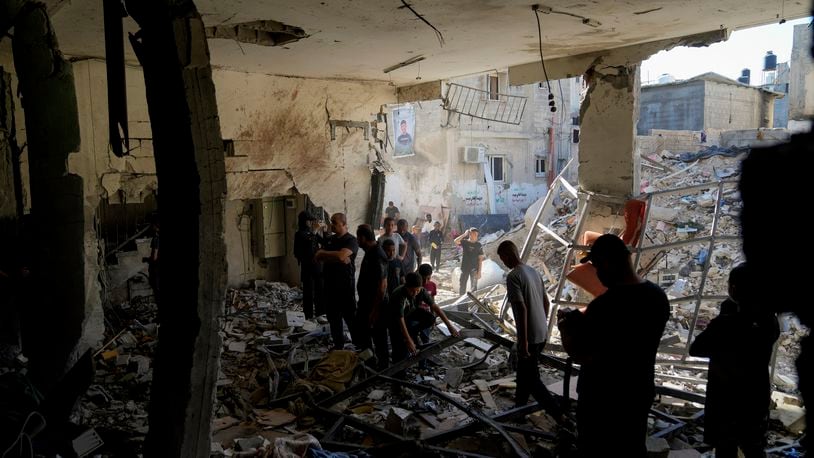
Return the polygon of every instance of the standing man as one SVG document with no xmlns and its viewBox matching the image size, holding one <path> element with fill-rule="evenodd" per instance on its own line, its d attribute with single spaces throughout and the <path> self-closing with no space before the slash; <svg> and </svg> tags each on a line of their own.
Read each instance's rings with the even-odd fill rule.
<svg viewBox="0 0 814 458">
<path fill-rule="evenodd" d="M 664 292 L 656 285 L 639 277 L 633 267 L 628 248 L 620 238 L 611 234 L 605 234 L 596 239 L 589 254 L 579 262 L 591 262 L 596 269 L 598 278 L 609 290 L 592 300 L 584 313 L 576 310 L 558 312 L 559 326 L 564 346 L 569 354 L 581 367 L 577 388 L 579 398 L 577 414 L 578 448 L 582 457 L 608 457 L 608 447 L 612 447 L 616 456 L 643 458 L 647 456 L 646 444 L 648 414 L 655 395 L 654 382 L 655 357 L 670 311 L 669 302 Z M 608 427 L 604 417 L 610 410 L 619 413 L 612 428 Z M 626 399 L 626 407 L 621 412 L 618 408 L 617 399 Z M 618 332 L 634 323 L 636 332 Z M 619 349 L 624 349 L 625 357 L 619 358 Z M 625 374 L 621 378 L 614 374 Z"/>
<path fill-rule="evenodd" d="M 418 264 L 419 266 L 422 262 L 422 255 L 420 245 L 416 236 L 409 231 L 407 220 L 401 218 L 398 222 L 397 229 L 406 245 L 406 249 L 402 261 L 405 274 L 415 272 Z"/>
<path fill-rule="evenodd" d="M 435 221 L 434 225 L 434 229 L 430 231 L 428 239 L 430 247 L 430 251 L 431 265 L 436 272 L 440 269 L 441 249 L 443 242 L 443 233 L 441 230 L 441 224 L 439 221 Z"/>
<path fill-rule="evenodd" d="M 315 315 L 314 310 L 314 304 L 316 301 L 317 316 L 324 313 L 321 294 L 322 278 L 322 268 L 321 263 L 315 261 L 314 257 L 322 242 L 322 237 L 314 232 L 318 227 L 318 219 L 304 210 L 298 214 L 298 230 L 295 234 L 294 243 L 294 255 L 300 266 L 300 274 L 303 297 L 302 305 L 306 319 L 313 319 Z"/>
<path fill-rule="evenodd" d="M 386 207 L 385 212 L 385 216 L 390 218 L 394 220 L 394 221 L 398 219 L 400 216 L 400 212 L 399 208 L 395 206 L 393 201 L 389 201 L 388 203 L 388 207 Z"/>
<path fill-rule="evenodd" d="M 506 278 L 507 299 L 511 305 L 517 330 L 517 347 L 518 357 L 515 402 L 516 408 L 526 405 L 531 394 L 542 408 L 558 422 L 562 422 L 562 410 L 541 380 L 538 362 L 547 339 L 547 319 L 550 307 L 543 280 L 538 272 L 521 261 L 516 245 L 510 241 L 504 241 L 499 246 L 497 252 L 501 260 L 510 270 Z"/>
<path fill-rule="evenodd" d="M 478 242 L 479 232 L 477 228 L 473 227 L 466 231 L 454 240 L 455 244 L 462 247 L 461 273 L 459 285 L 459 293 L 462 295 L 467 292 L 467 282 L 471 279 L 472 290 L 477 290 L 477 281 L 481 278 L 482 268 L 482 264 L 485 256 L 483 250 L 482 245 Z"/>
<path fill-rule="evenodd" d="M 394 219 L 388 216 L 384 220 L 383 224 L 384 232 L 378 239 L 379 244 L 382 245 L 385 240 L 393 240 L 395 247 L 395 258 L 390 258 L 393 259 L 397 258 L 400 261 L 404 259 L 407 248 L 406 242 L 398 232 L 396 232 L 396 223 Z"/>
<path fill-rule="evenodd" d="M 427 250 L 429 246 L 429 235 L 433 228 L 432 217 L 429 213 L 424 217 L 426 218 L 421 228 L 420 237 L 421 247 L 425 250 Z"/>
<path fill-rule="evenodd" d="M 353 322 L 356 311 L 355 286 L 355 261 L 359 247 L 356 238 L 348 232 L 346 215 L 342 213 L 334 213 L 330 220 L 333 234 L 327 241 L 324 249 L 318 250 L 314 258 L 318 262 L 323 262 L 325 297 L 332 297 L 332 304 L 326 311 L 330 326 L 334 349 L 343 349 L 345 341 L 343 327 L 343 319 L 351 331 L 353 331 Z"/>
<path fill-rule="evenodd" d="M 364 223 L 357 228 L 357 238 L 359 245 L 364 251 L 364 256 L 362 260 L 357 287 L 359 301 L 352 334 L 355 346 L 360 350 L 368 349 L 373 347 L 371 340 L 371 330 L 372 328 L 378 362 L 381 365 L 386 363 L 388 358 L 387 345 L 387 322 L 383 320 L 382 305 L 387 289 L 387 258 L 384 252 L 377 242 L 370 226 Z"/>
</svg>

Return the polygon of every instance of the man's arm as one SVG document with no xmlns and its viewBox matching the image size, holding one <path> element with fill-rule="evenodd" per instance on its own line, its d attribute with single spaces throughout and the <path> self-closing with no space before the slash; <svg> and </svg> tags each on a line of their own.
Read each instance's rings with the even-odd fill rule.
<svg viewBox="0 0 814 458">
<path fill-rule="evenodd" d="M 439 317 L 440 317 L 449 330 L 452 336 L 458 337 L 460 335 L 457 329 L 455 329 L 441 308 L 433 301 L 430 305 L 434 313 Z"/>
<path fill-rule="evenodd" d="M 400 234 L 398 234 L 400 242 L 398 246 L 399 254 L 398 252 L 397 258 L 401 261 L 403 261 L 407 251 L 407 245 L 406 241 L 402 238 Z"/>
<path fill-rule="evenodd" d="M 528 313 L 526 305 L 522 300 L 516 300 L 511 302 L 515 315 L 516 327 L 517 335 L 518 353 L 521 358 L 529 357 L 528 346 L 528 342 L 527 321 Z"/>
<path fill-rule="evenodd" d="M 482 266 L 485 256 L 482 254 L 478 256 L 478 266 L 476 274 L 476 278 L 479 279 L 481 278 L 482 270 Z"/>
<path fill-rule="evenodd" d="M 411 355 L 417 353 L 415 344 L 410 336 L 405 320 L 403 316 L 400 316 L 400 322 L 401 332 L 408 350 Z"/>
<path fill-rule="evenodd" d="M 318 250 L 315 256 L 315 260 L 318 261 L 332 263 L 340 263 L 349 264 L 352 252 L 349 248 L 343 248 L 338 251 L 330 251 L 322 249 Z"/>
<path fill-rule="evenodd" d="M 543 294 L 543 304 L 546 318 L 548 321 L 551 317 L 550 316 L 550 303 L 547 292 L 544 280 L 543 281 L 542 276 L 540 276 L 541 285 Z"/>
<path fill-rule="evenodd" d="M 461 242 L 464 238 L 469 236 L 469 230 L 466 230 L 465 232 L 456 238 L 454 240 L 455 245 L 461 245 Z"/>
<path fill-rule="evenodd" d="M 384 297 L 387 290 L 387 280 L 386 269 L 385 274 L 383 278 L 379 281 L 379 287 L 374 298 L 372 306 L 371 313 L 369 319 L 369 324 L 372 326 L 378 319 L 380 315 L 380 308 Z"/>
</svg>

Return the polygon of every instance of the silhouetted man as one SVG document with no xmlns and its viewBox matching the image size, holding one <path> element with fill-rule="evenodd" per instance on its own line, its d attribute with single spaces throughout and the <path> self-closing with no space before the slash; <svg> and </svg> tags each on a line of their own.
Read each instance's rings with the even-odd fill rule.
<svg viewBox="0 0 814 458">
<path fill-rule="evenodd" d="M 471 286 L 472 290 L 477 290 L 477 281 L 481 278 L 482 270 L 482 264 L 485 257 L 481 243 L 478 242 L 479 232 L 477 228 L 472 227 L 455 239 L 454 243 L 462 247 L 463 252 L 461 262 L 461 276 L 459 282 L 459 293 L 462 295 L 467 293 L 467 284 L 471 279 Z"/>
<path fill-rule="evenodd" d="M 377 356 L 380 365 L 387 361 L 386 323 L 381 322 L 379 318 L 382 311 L 382 304 L 387 291 L 387 256 L 377 242 L 370 226 L 364 223 L 357 228 L 357 238 L 359 245 L 364 251 L 364 256 L 361 263 L 357 288 L 359 301 L 356 316 L 354 320 L 354 345 L 359 349 L 365 349 L 372 348 L 371 335 L 375 338 Z M 384 334 L 384 340 L 381 339 L 382 330 Z M 375 326 L 375 330 L 371 334 L 371 329 Z M 380 360 L 383 354 L 384 361 Z"/>
<path fill-rule="evenodd" d="M 313 258 L 320 247 L 323 239 L 313 231 L 318 225 L 316 217 L 302 210 L 298 216 L 298 230 L 295 234 L 294 243 L 294 255 L 300 266 L 300 276 L 303 295 L 302 306 L 306 319 L 312 319 L 315 315 L 314 305 L 316 301 L 316 315 L 322 315 L 324 311 L 324 306 L 321 294 L 322 286 L 322 265 Z"/>
<path fill-rule="evenodd" d="M 642 458 L 647 456 L 645 445 L 648 413 L 655 395 L 654 378 L 655 355 L 671 310 L 669 302 L 664 292 L 656 285 L 637 276 L 631 262 L 629 250 L 620 238 L 610 233 L 599 237 L 592 246 L 589 254 L 580 262 L 592 262 L 600 282 L 609 289 L 589 303 L 585 312 L 561 310 L 558 314 L 563 343 L 570 356 L 581 365 L 577 389 L 579 396 L 577 410 L 578 446 L 581 457 L 620 456 Z M 607 422 L 608 412 L 615 413 L 612 425 Z M 620 409 L 619 399 L 624 399 L 624 406 Z"/>
<path fill-rule="evenodd" d="M 766 435 L 771 397 L 771 385 L 769 375 L 769 366 L 774 344 L 780 334 L 776 315 L 770 311 L 763 310 L 749 291 L 756 282 L 750 278 L 747 263 L 742 263 L 731 270 L 729 278 L 729 298 L 720 305 L 720 312 L 693 341 L 689 352 L 692 356 L 709 358 L 709 367 L 704 420 L 704 441 L 715 447 L 715 458 L 737 458 L 739 447 L 746 458 L 765 458 Z"/>
</svg>

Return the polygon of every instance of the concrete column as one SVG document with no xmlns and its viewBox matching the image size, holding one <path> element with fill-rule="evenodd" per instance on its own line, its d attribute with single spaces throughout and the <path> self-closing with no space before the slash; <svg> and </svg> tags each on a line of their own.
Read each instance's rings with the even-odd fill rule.
<svg viewBox="0 0 814 458">
<path fill-rule="evenodd" d="M 226 266 L 223 221 L 226 190 L 224 153 L 206 38 L 202 20 L 191 0 L 127 0 L 127 10 L 142 28 L 131 42 L 143 67 L 156 164 L 159 194 L 158 199 L 161 222 L 159 317 L 161 323 L 149 412 L 149 430 L 145 445 L 145 456 L 208 457 L 210 452 L 210 427 L 221 346 L 218 330 L 218 316 L 222 310 L 227 270 Z"/>
<path fill-rule="evenodd" d="M 45 6 L 41 3 L 9 0 L 0 6 L 0 11 L 12 11 L 10 18 L 15 30 L 12 45 L 27 133 L 32 210 L 31 214 L 34 245 L 27 247 L 33 254 L 32 276 L 37 287 L 23 308 L 22 325 L 23 352 L 31 359 L 30 377 L 46 393 L 73 362 L 85 315 L 83 183 L 81 177 L 67 172 L 68 155 L 79 150 L 80 138 L 75 89 L 71 65 L 62 56 Z"/>
<path fill-rule="evenodd" d="M 580 110 L 581 121 L 578 177 L 580 186 L 585 190 L 615 196 L 625 197 L 637 194 L 639 185 L 638 161 L 635 155 L 635 146 L 636 124 L 638 117 L 638 100 L 640 85 L 638 64 L 632 65 L 606 66 L 594 66 L 586 72 L 589 88 Z"/>
</svg>

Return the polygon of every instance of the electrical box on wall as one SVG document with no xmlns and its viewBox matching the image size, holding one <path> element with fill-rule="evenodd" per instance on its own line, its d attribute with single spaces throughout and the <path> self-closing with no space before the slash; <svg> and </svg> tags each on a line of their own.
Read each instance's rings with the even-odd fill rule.
<svg viewBox="0 0 814 458">
<path fill-rule="evenodd" d="M 257 210 L 256 223 L 256 231 L 257 243 L 255 244 L 258 258 L 272 258 L 286 256 L 286 239 L 285 216 L 286 198 L 276 198 L 264 198 L 260 200 L 256 206 Z"/>
</svg>

